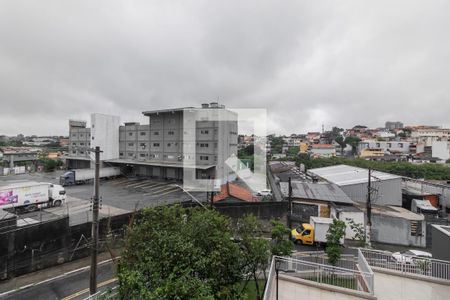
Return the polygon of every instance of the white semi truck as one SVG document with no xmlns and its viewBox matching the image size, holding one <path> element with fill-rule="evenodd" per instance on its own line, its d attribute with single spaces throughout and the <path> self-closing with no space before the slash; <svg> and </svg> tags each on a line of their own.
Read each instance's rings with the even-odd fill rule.
<svg viewBox="0 0 450 300">
<path fill-rule="evenodd" d="M 95 175 L 95 169 L 74 169 L 67 172 L 60 176 L 60 185 L 64 186 L 71 185 L 82 184 L 94 179 Z M 100 168 L 99 177 L 102 178 L 109 178 L 121 175 L 120 168 L 114 167 L 109 167 L 107 168 Z"/>
<path fill-rule="evenodd" d="M 15 182 L 6 182 L 8 181 L 0 183 L 0 209 L 14 208 L 19 209 L 24 209 L 29 211 L 33 211 L 39 208 L 60 206 L 64 204 L 66 199 L 66 190 L 60 185 L 49 183 L 25 181 Z"/>
</svg>

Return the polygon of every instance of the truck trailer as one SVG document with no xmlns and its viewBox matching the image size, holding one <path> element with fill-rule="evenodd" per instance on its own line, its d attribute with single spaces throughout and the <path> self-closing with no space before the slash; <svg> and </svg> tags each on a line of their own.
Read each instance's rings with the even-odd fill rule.
<svg viewBox="0 0 450 300">
<path fill-rule="evenodd" d="M 50 183 L 26 181 L 24 182 L 3 182 L 3 185 L 0 185 L 0 209 L 6 209 L 10 208 L 19 209 L 24 209 L 29 211 L 33 211 L 39 208 L 60 206 L 64 204 L 66 199 L 66 190 L 60 185 Z"/>
<path fill-rule="evenodd" d="M 82 184 L 89 182 L 95 178 L 95 169 L 74 169 L 67 172 L 60 176 L 60 185 L 65 186 L 71 185 Z M 120 168 L 114 167 L 109 167 L 107 168 L 100 168 L 99 175 L 100 178 L 111 178 L 121 175 Z"/>
</svg>

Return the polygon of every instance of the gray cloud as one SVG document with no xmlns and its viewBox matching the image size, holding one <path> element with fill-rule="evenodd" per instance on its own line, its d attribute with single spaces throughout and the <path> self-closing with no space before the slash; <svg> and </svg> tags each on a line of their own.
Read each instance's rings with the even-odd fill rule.
<svg viewBox="0 0 450 300">
<path fill-rule="evenodd" d="M 0 60 L 1 134 L 66 134 L 68 118 L 88 118 L 91 111 L 122 115 L 122 121 L 141 120 L 141 111 L 160 108 L 198 105 L 202 102 L 218 100 L 230 107 L 243 108 L 250 107 L 267 108 L 269 115 L 269 131 L 283 133 L 304 132 L 334 125 L 349 127 L 358 124 L 381 127 L 386 120 L 401 120 L 408 124 L 432 124 L 449 126 L 450 41 L 448 37 L 450 3 L 446 1 L 347 1 L 343 2 L 329 1 L 315 2 L 303 1 L 157 1 L 4 1 L 0 2 Z"/>
</svg>

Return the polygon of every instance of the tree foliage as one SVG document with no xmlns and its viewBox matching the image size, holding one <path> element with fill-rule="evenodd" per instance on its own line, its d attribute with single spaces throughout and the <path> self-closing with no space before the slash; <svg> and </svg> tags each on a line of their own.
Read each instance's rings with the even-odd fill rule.
<svg viewBox="0 0 450 300">
<path fill-rule="evenodd" d="M 341 249 L 340 240 L 344 237 L 345 233 L 346 225 L 344 221 L 333 219 L 332 225 L 331 223 L 326 236 L 327 244 L 325 251 L 327 254 L 329 262 L 335 267 L 341 256 Z"/>
<path fill-rule="evenodd" d="M 291 255 L 294 246 L 292 242 L 289 238 L 290 229 L 288 228 L 282 223 L 278 221 L 272 220 L 271 222 L 272 226 L 271 237 L 272 238 L 271 243 L 271 251 L 272 255 L 280 256 L 284 256 Z"/>
<path fill-rule="evenodd" d="M 258 277 L 258 273 L 263 270 L 265 278 L 265 270 L 267 267 L 270 255 L 269 242 L 263 238 L 263 232 L 262 223 L 253 215 L 247 215 L 240 219 L 237 225 L 237 234 L 240 244 L 242 252 L 243 264 L 242 270 L 245 278 L 245 282 L 242 290 L 245 290 L 246 287 L 251 278 L 253 279 L 255 284 L 257 297 L 262 296 L 262 287 L 259 286 Z"/>
<path fill-rule="evenodd" d="M 126 245 L 119 263 L 118 270 L 121 297 L 125 299 L 212 299 L 216 298 L 229 299 L 238 298 L 237 284 L 242 278 L 241 266 L 242 260 L 239 245 L 232 240 L 232 234 L 229 219 L 213 211 L 206 211 L 201 208 L 185 209 L 179 206 L 144 209 L 141 216 L 137 218 L 128 231 L 126 239 Z"/>
<path fill-rule="evenodd" d="M 296 161 L 297 166 L 303 163 L 307 169 L 325 167 L 343 164 L 364 168 L 371 168 L 376 170 L 413 178 L 423 178 L 433 180 L 450 180 L 450 167 L 439 164 L 430 164 L 432 163 L 418 165 L 407 162 L 394 162 L 372 161 L 361 159 L 350 159 L 338 157 L 328 158 L 323 158 L 311 159 L 307 156 L 299 156 Z"/>
</svg>

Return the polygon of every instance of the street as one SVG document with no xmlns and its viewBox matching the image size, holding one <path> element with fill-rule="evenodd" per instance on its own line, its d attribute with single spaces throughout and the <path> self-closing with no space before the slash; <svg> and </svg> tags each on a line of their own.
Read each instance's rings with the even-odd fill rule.
<svg viewBox="0 0 450 300">
<path fill-rule="evenodd" d="M 0 299 L 5 300 L 9 299 L 13 300 L 27 300 L 31 299 L 36 300 L 43 300 L 54 299 L 71 300 L 84 299 L 89 296 L 89 268 L 83 268 L 82 270 L 41 282 L 27 288 L 1 296 Z M 104 291 L 116 285 L 117 280 L 114 276 L 114 270 L 113 263 L 110 261 L 105 263 L 98 265 L 97 274 L 97 281 L 98 291 Z"/>
</svg>

